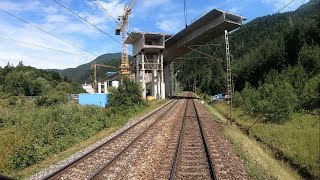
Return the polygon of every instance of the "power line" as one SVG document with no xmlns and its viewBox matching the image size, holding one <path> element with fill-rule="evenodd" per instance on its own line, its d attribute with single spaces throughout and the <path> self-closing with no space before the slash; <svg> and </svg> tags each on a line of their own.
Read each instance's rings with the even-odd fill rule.
<svg viewBox="0 0 320 180">
<path fill-rule="evenodd" d="M 187 24 L 187 4 L 186 0 L 184 0 L 184 15 L 185 25 L 186 29 L 188 25 Z"/>
<path fill-rule="evenodd" d="M 277 13 L 279 13 L 281 11 L 293 2 L 296 0 L 291 0 L 290 2 L 280 9 Z"/>
<path fill-rule="evenodd" d="M 102 8 L 111 18 L 115 23 L 119 25 L 119 24 L 116 20 L 115 18 L 114 20 L 114 17 L 101 5 L 98 1 L 90 0 L 92 3 L 93 4 L 97 7 L 99 8 L 99 5 L 101 9 Z"/>
<path fill-rule="evenodd" d="M 75 47 L 92 55 L 96 57 L 99 56 L 95 54 L 90 52 L 89 51 L 78 46 L 72 43 L 57 36 L 36 26 L 27 21 L 12 14 L 2 9 L 0 9 L 0 11 L 1 11 L 5 13 L 10 16 L 15 18 L 22 22 L 31 26 L 49 35 L 64 42 L 69 44 Z"/>
<path fill-rule="evenodd" d="M 68 52 L 66 51 L 56 49 L 40 45 L 30 43 L 14 39 L 6 37 L 0 36 L 0 39 L 12 41 L 18 43 L 27 45 L 36 47 L 49 50 L 54 51 L 61 53 L 72 55 L 83 56 L 78 54 Z"/>
<path fill-rule="evenodd" d="M 197 52 L 211 58 L 215 59 L 219 61 L 224 61 L 222 59 L 214 57 L 214 56 L 208 54 L 198 50 L 194 48 L 192 48 L 189 46 L 184 45 L 184 47 L 190 48 L 189 49 Z"/>
<path fill-rule="evenodd" d="M 279 10 L 274 14 L 280 13 L 280 11 L 281 11 L 289 5 L 295 1 L 296 0 L 291 0 L 290 2 L 286 4 Z M 266 20 L 261 23 L 263 24 L 270 19 L 268 18 L 269 19 L 264 19 Z"/>
<path fill-rule="evenodd" d="M 65 9 L 73 14 L 79 18 L 83 20 L 98 30 L 102 33 L 104 34 L 118 43 L 122 46 L 124 46 L 121 42 L 116 39 L 101 29 L 99 28 L 95 25 L 90 22 L 81 16 L 70 9 L 62 4 L 55 0 L 51 0 L 53 1 Z"/>
</svg>

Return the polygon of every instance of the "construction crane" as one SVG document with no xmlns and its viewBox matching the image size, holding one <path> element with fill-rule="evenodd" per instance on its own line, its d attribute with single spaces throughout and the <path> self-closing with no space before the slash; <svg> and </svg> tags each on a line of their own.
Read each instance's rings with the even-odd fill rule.
<svg viewBox="0 0 320 180">
<path fill-rule="evenodd" d="M 93 69 L 94 69 L 94 82 L 93 86 L 95 93 L 97 90 L 97 67 L 102 67 L 100 66 L 110 68 L 117 68 L 114 66 L 110 66 L 102 64 L 94 64 L 90 67 Z"/>
<path fill-rule="evenodd" d="M 123 15 L 119 16 L 118 20 L 120 21 L 119 25 L 116 29 L 115 31 L 115 35 L 120 35 L 121 32 L 122 34 L 122 43 L 123 41 L 122 48 L 122 52 L 120 70 L 120 75 L 129 75 L 130 73 L 129 57 L 128 56 L 129 53 L 127 44 L 124 44 L 125 41 L 128 36 L 128 31 L 129 15 L 131 14 L 131 10 L 133 7 L 136 1 L 137 0 L 131 0 L 130 3 L 125 5 Z"/>
</svg>

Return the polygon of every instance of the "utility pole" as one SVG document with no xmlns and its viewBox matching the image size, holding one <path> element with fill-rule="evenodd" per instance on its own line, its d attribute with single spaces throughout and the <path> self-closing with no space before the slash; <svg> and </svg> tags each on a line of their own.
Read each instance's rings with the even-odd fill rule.
<svg viewBox="0 0 320 180">
<path fill-rule="evenodd" d="M 225 43 L 226 53 L 227 69 L 227 96 L 226 100 L 229 107 L 229 115 L 231 119 L 232 117 L 232 75 L 231 70 L 230 53 L 229 44 L 228 33 L 226 29 L 225 31 Z"/>
</svg>

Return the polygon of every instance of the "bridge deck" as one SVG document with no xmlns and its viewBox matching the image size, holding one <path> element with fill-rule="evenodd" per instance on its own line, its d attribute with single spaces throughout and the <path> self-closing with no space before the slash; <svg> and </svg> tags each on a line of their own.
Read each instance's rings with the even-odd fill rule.
<svg viewBox="0 0 320 180">
<path fill-rule="evenodd" d="M 206 14 L 178 33 L 167 40 L 165 44 L 165 61 L 166 63 L 171 61 L 175 58 L 180 57 L 187 53 L 191 51 L 191 50 L 188 46 L 198 45 L 202 45 L 206 43 L 210 40 L 216 38 L 224 33 L 225 30 L 230 31 L 234 30 L 242 25 L 244 20 L 246 20 L 244 17 L 215 9 Z"/>
</svg>

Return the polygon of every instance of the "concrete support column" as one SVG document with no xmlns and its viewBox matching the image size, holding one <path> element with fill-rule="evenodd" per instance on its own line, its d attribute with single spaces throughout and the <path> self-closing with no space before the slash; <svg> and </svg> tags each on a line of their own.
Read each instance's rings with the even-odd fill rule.
<svg viewBox="0 0 320 180">
<path fill-rule="evenodd" d="M 138 56 L 134 56 L 135 68 L 135 82 L 139 82 L 140 77 L 139 68 L 139 58 L 136 57 Z"/>
<path fill-rule="evenodd" d="M 142 82 L 141 81 L 142 85 L 141 83 L 142 87 L 142 98 L 145 99 L 146 99 L 146 89 L 145 74 L 145 63 L 144 50 L 142 50 L 141 53 L 141 67 L 142 65 L 141 70 L 141 76 Z"/>
<path fill-rule="evenodd" d="M 170 65 L 170 80 L 171 90 L 170 88 L 171 92 L 170 90 L 170 96 L 173 96 L 175 92 L 174 93 L 175 89 L 174 84 L 175 86 L 174 81 L 175 81 L 174 70 L 174 62 L 171 62 Z"/>
<path fill-rule="evenodd" d="M 151 91 L 151 95 L 156 99 L 158 99 L 159 95 L 158 86 L 158 74 L 157 70 L 152 70 L 152 82 Z"/>
<path fill-rule="evenodd" d="M 98 82 L 98 93 L 101 93 L 101 82 Z"/>
<path fill-rule="evenodd" d="M 166 64 L 164 67 L 164 81 L 166 85 L 167 83 L 167 86 L 165 86 L 165 90 L 166 94 L 165 95 L 166 97 L 170 97 L 172 94 L 171 85 L 170 70 L 170 64 Z"/>
<path fill-rule="evenodd" d="M 107 91 L 108 86 L 108 82 L 104 82 L 104 93 L 108 93 L 108 89 Z"/>
<path fill-rule="evenodd" d="M 160 79 L 161 85 L 160 83 L 161 87 L 161 99 L 165 99 L 165 89 L 164 76 L 164 72 L 163 57 L 163 50 L 161 50 L 160 53 L 160 62 L 161 66 L 160 71 Z"/>
</svg>

